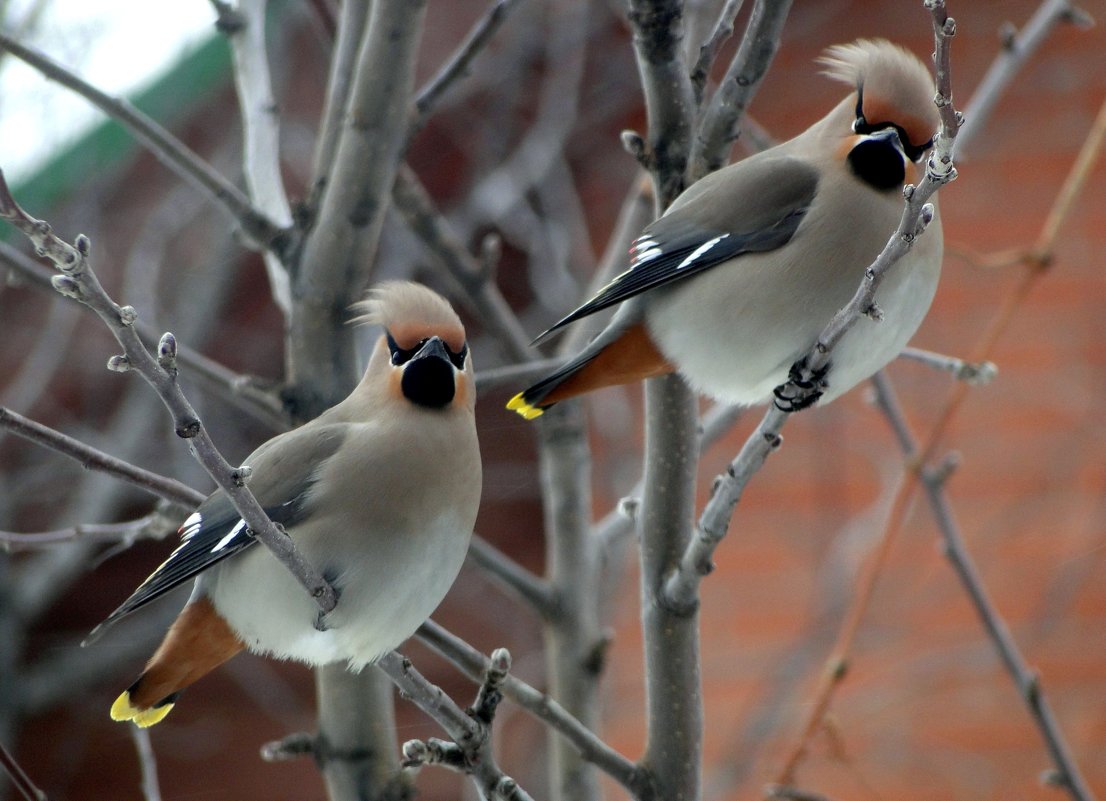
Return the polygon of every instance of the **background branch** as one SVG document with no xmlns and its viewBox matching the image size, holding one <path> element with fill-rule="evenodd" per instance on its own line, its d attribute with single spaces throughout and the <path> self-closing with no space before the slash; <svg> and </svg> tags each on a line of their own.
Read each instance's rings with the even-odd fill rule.
<svg viewBox="0 0 1106 801">
<path fill-rule="evenodd" d="M 732 143 L 738 136 L 742 117 L 766 74 L 778 47 L 784 24 L 791 6 L 790 0 L 756 0 L 740 45 L 720 85 L 708 103 L 693 142 L 691 175 L 693 180 L 718 169 L 726 163 Z"/>
<path fill-rule="evenodd" d="M 77 461 L 82 467 L 105 473 L 146 491 L 185 507 L 193 507 L 201 502 L 205 496 L 176 480 L 153 473 L 114 457 L 64 434 L 22 416 L 0 405 L 0 427 Z"/>
<path fill-rule="evenodd" d="M 890 381 L 882 372 L 873 378 L 877 403 L 891 425 L 902 447 L 906 459 L 920 479 L 941 535 L 945 553 L 958 576 L 985 630 L 992 641 L 1005 668 L 1012 678 L 1038 729 L 1056 768 L 1047 783 L 1064 788 L 1075 801 L 1094 801 L 1095 796 L 1079 770 L 1044 692 L 1041 677 L 1029 667 L 1006 623 L 991 600 L 969 553 L 945 491 L 949 470 L 918 462 L 918 444 L 909 427 Z"/>
<path fill-rule="evenodd" d="M 239 0 L 235 8 L 236 17 L 234 26 L 222 26 L 230 42 L 234 67 L 233 71 L 238 98 L 243 131 L 243 166 L 245 179 L 252 203 L 277 226 L 288 230 L 292 225 L 292 217 L 281 173 L 278 106 L 273 93 L 265 41 L 267 0 Z M 279 254 L 267 249 L 262 254 L 274 302 L 286 318 L 291 314 L 291 294 L 289 273 Z"/>
<path fill-rule="evenodd" d="M 0 32 L 0 50 L 7 51 L 47 77 L 86 99 L 104 113 L 121 124 L 159 159 L 182 178 L 196 186 L 232 216 L 250 240 L 262 248 L 279 250 L 285 245 L 283 229 L 252 206 L 243 193 L 183 143 L 147 116 L 124 100 L 112 97 L 94 87 L 43 54 Z"/>
<path fill-rule="evenodd" d="M 334 609 L 337 600 L 333 589 L 318 572 L 299 555 L 290 539 L 272 523 L 245 484 L 240 471 L 227 464 L 176 382 L 175 339 L 169 334 L 163 335 L 156 361 L 141 343 L 132 325 L 138 315 L 132 307 L 119 307 L 104 291 L 87 260 L 90 244 L 86 237 L 78 235 L 74 248 L 52 234 L 48 225 L 27 215 L 15 202 L 0 171 L 0 215 L 28 236 L 42 254 L 51 259 L 62 273 L 54 279 L 54 286 L 64 294 L 90 306 L 107 326 L 124 350 L 124 355 L 112 357 L 108 367 L 117 371 L 136 370 L 151 385 L 173 417 L 177 435 L 189 440 L 193 454 L 228 497 L 249 528 L 293 574 L 325 613 Z"/>
</svg>

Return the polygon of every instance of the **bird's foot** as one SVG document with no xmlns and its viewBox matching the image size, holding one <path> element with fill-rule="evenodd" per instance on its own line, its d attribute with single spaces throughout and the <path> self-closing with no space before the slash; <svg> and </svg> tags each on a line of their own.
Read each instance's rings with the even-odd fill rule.
<svg viewBox="0 0 1106 801">
<path fill-rule="evenodd" d="M 805 357 L 792 365 L 789 371 L 788 382 L 777 387 L 773 391 L 775 407 L 786 413 L 794 413 L 810 407 L 820 399 L 828 385 L 825 378 L 830 368 L 829 363 L 815 371 L 809 368 Z"/>
<path fill-rule="evenodd" d="M 336 605 L 330 612 L 326 612 L 321 609 L 318 610 L 313 626 L 317 631 L 324 632 L 330 630 L 332 627 L 331 621 L 333 614 L 338 607 Z M 341 590 L 335 583 L 335 578 L 333 574 L 324 573 L 324 577 L 331 586 L 334 591 L 336 601 L 340 600 L 341 594 Z"/>
</svg>

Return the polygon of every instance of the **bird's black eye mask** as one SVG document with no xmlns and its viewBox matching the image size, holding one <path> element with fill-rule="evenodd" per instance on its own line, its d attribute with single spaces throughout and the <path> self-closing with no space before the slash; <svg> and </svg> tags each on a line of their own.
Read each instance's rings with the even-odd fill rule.
<svg viewBox="0 0 1106 801">
<path fill-rule="evenodd" d="M 401 348 L 390 333 L 385 331 L 387 344 L 390 351 L 392 364 L 397 366 L 407 363 L 428 342 L 429 338 L 421 339 L 413 348 L 405 349 Z M 463 370 L 466 357 L 468 353 L 467 341 L 456 353 L 447 344 L 445 347 L 451 363 L 459 370 Z"/>
<path fill-rule="evenodd" d="M 856 117 L 852 127 L 856 134 L 867 135 L 882 130 L 892 128 L 896 130 L 903 147 L 904 154 L 912 161 L 916 163 L 920 161 L 925 152 L 933 145 L 933 137 L 920 145 L 914 145 L 904 129 L 900 126 L 889 121 L 869 123 L 863 113 L 863 86 L 858 84 L 857 91 Z"/>
</svg>

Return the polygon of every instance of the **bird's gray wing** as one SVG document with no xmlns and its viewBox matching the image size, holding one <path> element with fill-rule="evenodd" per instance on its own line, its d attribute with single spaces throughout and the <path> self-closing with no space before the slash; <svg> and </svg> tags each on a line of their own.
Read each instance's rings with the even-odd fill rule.
<svg viewBox="0 0 1106 801">
<path fill-rule="evenodd" d="M 674 202 L 669 212 L 650 225 L 631 245 L 629 268 L 605 286 L 592 298 L 552 326 L 538 340 L 572 322 L 658 286 L 681 280 L 741 255 L 775 250 L 790 241 L 817 193 L 818 173 L 813 165 L 793 157 L 777 156 L 769 158 L 753 157 L 712 174 L 693 185 Z"/>
<path fill-rule="evenodd" d="M 317 426 L 309 424 L 269 440 L 246 460 L 255 475 L 249 486 L 270 519 L 287 528 L 305 521 L 311 515 L 310 492 L 319 466 L 334 454 L 345 436 L 345 427 L 339 424 Z M 224 492 L 218 489 L 204 501 L 179 529 L 180 543 L 164 562 L 114 611 L 90 633 L 85 643 L 93 641 L 107 626 L 161 596 L 224 559 L 254 544 L 255 539 Z"/>
</svg>

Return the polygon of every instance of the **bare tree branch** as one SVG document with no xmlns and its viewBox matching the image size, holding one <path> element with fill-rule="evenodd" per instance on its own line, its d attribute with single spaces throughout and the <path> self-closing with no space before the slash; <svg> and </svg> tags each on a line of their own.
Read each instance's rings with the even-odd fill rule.
<svg viewBox="0 0 1106 801">
<path fill-rule="evenodd" d="M 700 46 L 698 56 L 691 72 L 691 79 L 697 105 L 701 104 L 710 71 L 720 49 L 733 34 L 736 18 L 745 0 L 725 0 L 711 36 Z"/>
<path fill-rule="evenodd" d="M 955 379 L 974 385 L 982 385 L 991 382 L 997 374 L 998 368 L 993 362 L 989 361 L 975 363 L 929 351 L 915 348 L 907 347 L 899 354 L 899 358 L 918 362 L 940 371 L 951 373 Z"/>
<path fill-rule="evenodd" d="M 289 326 L 286 398 L 298 419 L 309 419 L 340 400 L 356 381 L 355 337 L 351 326 L 344 325 L 350 305 L 361 297 L 368 282 L 406 132 L 406 122 L 413 85 L 416 58 L 425 12 L 425 0 L 380 0 L 371 4 L 362 43 L 358 51 L 343 124 L 317 213 L 306 236 L 293 281 L 294 310 Z"/>
<path fill-rule="evenodd" d="M 193 371 L 197 380 L 210 390 L 256 420 L 277 431 L 285 430 L 289 425 L 277 396 L 258 387 L 259 380 L 254 377 L 235 373 L 223 365 L 182 344 L 178 344 L 177 357 L 179 363 Z M 54 292 L 52 281 L 53 272 L 6 242 L 0 241 L 0 261 L 29 281 L 34 287 Z M 160 336 L 159 331 L 139 318 L 133 325 L 146 347 L 154 347 Z"/>
<path fill-rule="evenodd" d="M 236 25 L 222 27 L 230 42 L 234 66 L 233 70 L 243 129 L 243 165 L 246 184 L 253 204 L 277 226 L 287 229 L 292 226 L 292 217 L 281 173 L 278 108 L 273 93 L 265 42 L 265 25 L 268 0 L 239 0 L 235 8 Z M 291 291 L 288 270 L 278 254 L 268 250 L 262 253 L 274 302 L 286 318 L 291 314 Z"/>
<path fill-rule="evenodd" d="M 438 743 L 437 758 L 432 760 L 426 744 L 419 741 L 408 741 L 404 746 L 405 765 L 415 766 L 434 761 L 470 775 L 482 794 L 491 801 L 532 801 L 531 797 L 499 769 L 490 750 L 490 730 L 495 704 L 486 701 L 484 707 L 486 721 L 462 710 L 442 690 L 425 679 L 405 657 L 394 651 L 381 658 L 376 665 L 387 675 L 406 697 L 442 726 L 452 739 L 452 743 Z M 494 656 L 500 656 L 489 667 L 483 680 L 485 684 L 497 681 L 488 677 L 490 671 L 499 671 L 501 682 L 510 666 L 510 657 L 505 649 L 499 649 Z"/>
<path fill-rule="evenodd" d="M 158 780 L 156 758 L 152 746 L 148 729 L 135 726 L 129 726 L 130 732 L 135 745 L 141 771 L 141 786 L 145 801 L 161 801 L 161 794 Z"/>
<path fill-rule="evenodd" d="M 1012 29 L 1004 31 L 1002 49 L 989 68 L 965 108 L 965 122 L 958 136 L 957 145 L 960 153 L 964 153 L 979 132 L 983 130 L 990 117 L 995 105 L 1009 84 L 1059 23 L 1066 22 L 1086 27 L 1093 23 L 1089 15 L 1069 0 L 1044 0 L 1019 32 Z"/>
<path fill-rule="evenodd" d="M 0 766 L 9 777 L 13 785 L 27 801 L 47 801 L 47 795 L 37 787 L 27 775 L 11 753 L 7 749 L 4 744 L 0 742 Z"/>
<path fill-rule="evenodd" d="M 741 118 L 760 85 L 778 48 L 782 29 L 791 5 L 791 0 L 756 0 L 741 43 L 718 89 L 709 101 L 692 148 L 691 181 L 696 180 L 726 164 L 732 143 L 737 137 Z"/>
<path fill-rule="evenodd" d="M 483 569 L 489 576 L 526 603 L 543 619 L 548 619 L 556 614 L 556 599 L 548 582 L 526 569 L 481 537 L 474 535 L 471 541 L 467 557 L 475 564 Z"/>
<path fill-rule="evenodd" d="M 356 59 L 365 32 L 370 3 L 366 0 L 348 0 L 341 3 L 336 42 L 332 53 L 325 100 L 316 145 L 309 196 L 305 205 L 307 216 L 314 216 L 324 192 L 331 179 L 334 159 L 345 121 L 350 90 L 355 72 Z"/>
<path fill-rule="evenodd" d="M 600 724 L 599 680 L 609 642 L 599 619 L 601 584 L 599 541 L 591 530 L 591 463 L 586 424 L 579 400 L 557 404 L 538 420 L 539 459 L 546 538 L 546 572 L 554 601 L 545 620 L 545 650 L 550 689 L 566 710 L 592 731 Z M 597 771 L 573 749 L 557 737 L 551 752 L 552 798 L 567 801 L 586 801 L 600 797 Z"/>
<path fill-rule="evenodd" d="M 124 100 L 111 97 L 81 79 L 43 54 L 22 44 L 0 32 L 0 50 L 6 50 L 47 77 L 85 98 L 104 113 L 119 122 L 160 160 L 181 177 L 195 184 L 233 217 L 250 240 L 261 248 L 280 252 L 286 244 L 286 232 L 252 205 L 242 192 L 183 143 L 147 116 Z"/>
<path fill-rule="evenodd" d="M 611 748 L 548 695 L 512 676 L 507 676 L 502 685 L 502 692 L 523 709 L 552 727 L 572 744 L 583 757 L 594 764 L 621 784 L 638 799 L 652 799 L 656 797 L 652 792 L 646 776 L 629 760 Z M 470 645 L 429 620 L 416 631 L 419 639 L 457 667 L 473 681 L 480 681 L 490 661 L 485 656 Z"/>
<path fill-rule="evenodd" d="M 664 583 L 688 545 L 694 512 L 696 470 L 698 461 L 696 396 L 677 375 L 646 381 L 646 430 L 644 487 L 640 514 L 641 606 L 647 708 L 646 712 L 647 744 L 640 766 L 649 774 L 661 799 L 697 799 L 700 794 L 703 721 L 698 605 L 678 607 L 669 604 Z"/>
<path fill-rule="evenodd" d="M 646 380 L 646 432 L 642 506 L 640 514 L 641 605 L 646 691 L 647 748 L 639 764 L 661 799 L 699 798 L 703 719 L 697 609 L 673 611 L 665 602 L 662 583 L 686 546 L 694 510 L 697 453 L 697 409 L 694 395 L 678 375 Z M 687 184 L 695 97 L 684 56 L 682 6 L 672 0 L 630 0 L 629 13 L 636 59 L 644 90 L 648 127 L 647 140 L 636 139 L 639 162 L 651 172 L 655 185 L 655 212 L 657 216 L 677 197 Z M 624 143 L 636 142 L 624 135 Z"/>
<path fill-rule="evenodd" d="M 919 477 L 925 491 L 942 537 L 945 553 L 961 581 L 1003 664 L 1013 680 L 1042 737 L 1055 766 L 1048 783 L 1066 789 L 1075 801 L 1094 801 L 1095 796 L 1079 770 L 1044 693 L 1040 676 L 1028 665 L 1007 625 L 989 597 L 969 553 L 945 492 L 948 471 L 918 462 L 919 453 L 917 441 L 909 428 L 890 381 L 882 372 L 873 378 L 878 405 L 887 418 L 902 447 L 908 464 Z"/>
<path fill-rule="evenodd" d="M 337 663 L 315 669 L 319 734 L 310 737 L 311 751 L 326 783 L 328 798 L 334 801 L 350 801 L 363 798 L 375 801 L 408 801 L 416 795 L 410 777 L 399 771 L 392 684 L 381 671 L 367 670 L 355 674 L 347 670 L 345 664 Z M 262 748 L 268 759 L 277 758 L 274 743 Z"/>
<path fill-rule="evenodd" d="M 642 155 L 643 165 L 653 174 L 657 189 L 656 194 L 657 212 L 666 208 L 685 187 L 694 107 L 694 93 L 683 53 L 682 4 L 676 0 L 630 0 L 628 13 L 633 31 L 633 44 L 645 95 L 648 129 L 648 135 Z"/>
<path fill-rule="evenodd" d="M 53 531 L 27 534 L 4 531 L 0 531 L 0 550 L 11 552 L 49 547 L 71 542 L 78 539 L 92 539 L 128 545 L 140 539 L 161 539 L 177 531 L 180 518 L 170 516 L 163 511 L 157 511 L 137 519 L 120 523 L 106 524 L 79 524 L 72 527 Z"/>
<path fill-rule="evenodd" d="M 110 358 L 108 368 L 117 371 L 136 370 L 155 390 L 173 417 L 177 435 L 189 440 L 193 454 L 226 494 L 249 528 L 293 574 L 325 613 L 333 610 L 337 601 L 334 591 L 317 570 L 304 560 L 288 537 L 272 523 L 245 484 L 244 470 L 230 466 L 216 448 L 207 431 L 176 382 L 176 342 L 170 333 L 162 337 L 156 360 L 143 346 L 133 326 L 138 314 L 132 307 L 119 307 L 104 291 L 88 262 L 90 243 L 85 235 L 78 235 L 74 248 L 52 234 L 48 224 L 31 217 L 17 205 L 0 171 L 0 214 L 31 239 L 38 252 L 50 259 L 62 273 L 52 280 L 58 291 L 91 307 L 108 327 L 124 350 L 124 355 Z"/>
<path fill-rule="evenodd" d="M 411 168 L 405 164 L 398 171 L 392 195 L 396 208 L 411 229 L 423 242 L 435 256 L 448 275 L 459 284 L 467 303 L 494 334 L 511 358 L 524 362 L 529 361 L 532 355 L 528 338 L 513 311 L 480 263 L 458 240 Z"/>
<path fill-rule="evenodd" d="M 495 0 L 469 32 L 460 45 L 439 70 L 416 94 L 411 121 L 407 136 L 408 143 L 425 124 L 441 97 L 453 84 L 466 75 L 473 60 L 483 50 L 502 25 L 510 11 L 517 5 L 518 0 Z"/>
<path fill-rule="evenodd" d="M 135 466 L 83 443 L 69 436 L 20 415 L 0 405 L 0 428 L 8 430 L 24 438 L 55 451 L 76 461 L 83 467 L 105 473 L 162 498 L 184 506 L 194 506 L 201 502 L 205 496 L 178 481 Z"/>
</svg>

